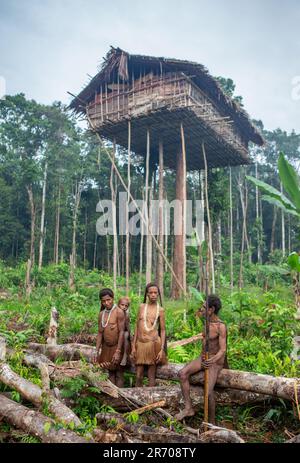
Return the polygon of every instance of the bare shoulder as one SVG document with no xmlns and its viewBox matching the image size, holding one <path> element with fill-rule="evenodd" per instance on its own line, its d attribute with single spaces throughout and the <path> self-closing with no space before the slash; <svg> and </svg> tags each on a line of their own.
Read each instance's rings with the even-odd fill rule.
<svg viewBox="0 0 300 463">
<path fill-rule="evenodd" d="M 224 334 L 225 335 L 227 330 L 226 325 L 225 323 L 221 321 L 219 325 L 220 334 Z"/>
<path fill-rule="evenodd" d="M 117 314 L 118 318 L 122 319 L 125 318 L 124 311 L 118 307 L 117 308 Z"/>
<path fill-rule="evenodd" d="M 159 309 L 160 313 L 164 314 L 165 310 L 163 307 L 160 307 L 160 311 Z"/>
</svg>

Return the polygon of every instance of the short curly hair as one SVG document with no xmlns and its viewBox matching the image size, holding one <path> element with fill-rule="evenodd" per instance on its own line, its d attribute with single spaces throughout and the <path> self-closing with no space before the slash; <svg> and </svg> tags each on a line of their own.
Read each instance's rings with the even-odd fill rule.
<svg viewBox="0 0 300 463">
<path fill-rule="evenodd" d="M 207 300 L 208 304 L 208 307 L 214 307 L 216 315 L 222 307 L 222 304 L 220 299 L 217 295 L 211 294 L 213 295 L 209 295 Z"/>
</svg>

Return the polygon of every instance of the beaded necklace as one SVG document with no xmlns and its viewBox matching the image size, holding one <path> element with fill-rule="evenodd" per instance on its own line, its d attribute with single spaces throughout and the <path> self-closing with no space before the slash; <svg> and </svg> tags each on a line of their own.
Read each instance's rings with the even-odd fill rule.
<svg viewBox="0 0 300 463">
<path fill-rule="evenodd" d="M 106 322 L 102 321 L 104 320 L 104 313 L 102 316 L 101 320 L 101 324 L 102 328 L 106 328 L 109 322 L 111 314 L 116 307 L 117 307 L 115 303 L 112 308 L 113 309 L 108 310 L 105 308 L 103 312 L 108 313 L 109 313 L 107 318 Z"/>
<path fill-rule="evenodd" d="M 147 318 L 148 304 L 145 305 L 144 314 L 144 327 L 147 332 L 148 332 L 152 331 L 155 327 L 159 316 L 159 305 L 157 302 L 157 307 L 155 320 L 152 326 L 152 327 L 149 328 L 147 325 Z"/>
</svg>

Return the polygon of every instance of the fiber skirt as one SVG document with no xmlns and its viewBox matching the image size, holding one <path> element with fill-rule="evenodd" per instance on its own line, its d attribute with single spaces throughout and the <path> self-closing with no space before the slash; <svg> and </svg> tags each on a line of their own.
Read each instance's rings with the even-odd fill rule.
<svg viewBox="0 0 300 463">
<path fill-rule="evenodd" d="M 153 365 L 157 364 L 156 362 L 156 358 L 161 349 L 161 339 L 158 337 L 155 341 L 151 341 L 143 342 L 137 340 L 136 345 L 136 358 L 135 365 Z M 162 360 L 159 364 L 166 364 L 167 362 L 166 356 L 164 350 Z"/>
<path fill-rule="evenodd" d="M 107 369 L 110 370 L 114 371 L 120 365 L 115 365 L 111 363 L 113 357 L 117 348 L 117 344 L 113 346 L 108 346 L 105 344 L 103 344 L 102 347 L 100 356 L 98 361 L 99 363 L 100 364 L 104 362 L 109 362 L 110 364 Z M 122 359 L 123 352 L 121 352 L 121 356 L 120 358 Z"/>
</svg>

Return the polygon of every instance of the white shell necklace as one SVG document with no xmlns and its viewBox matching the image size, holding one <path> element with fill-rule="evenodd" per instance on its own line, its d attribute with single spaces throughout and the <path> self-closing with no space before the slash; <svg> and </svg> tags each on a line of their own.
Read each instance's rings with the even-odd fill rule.
<svg viewBox="0 0 300 463">
<path fill-rule="evenodd" d="M 101 320 L 101 324 L 102 328 L 106 328 L 109 322 L 111 314 L 113 311 L 117 306 L 115 303 L 112 308 L 113 309 L 108 310 L 105 308 L 103 312 L 109 313 L 108 314 L 106 322 L 103 321 L 104 317 L 104 313 L 103 314 Z"/>
<path fill-rule="evenodd" d="M 144 326 L 145 330 L 149 332 L 153 330 L 155 328 L 159 315 L 159 304 L 157 303 L 156 315 L 155 320 L 153 324 L 150 328 L 147 325 L 147 318 L 148 304 L 145 305 L 144 314 Z"/>
</svg>

